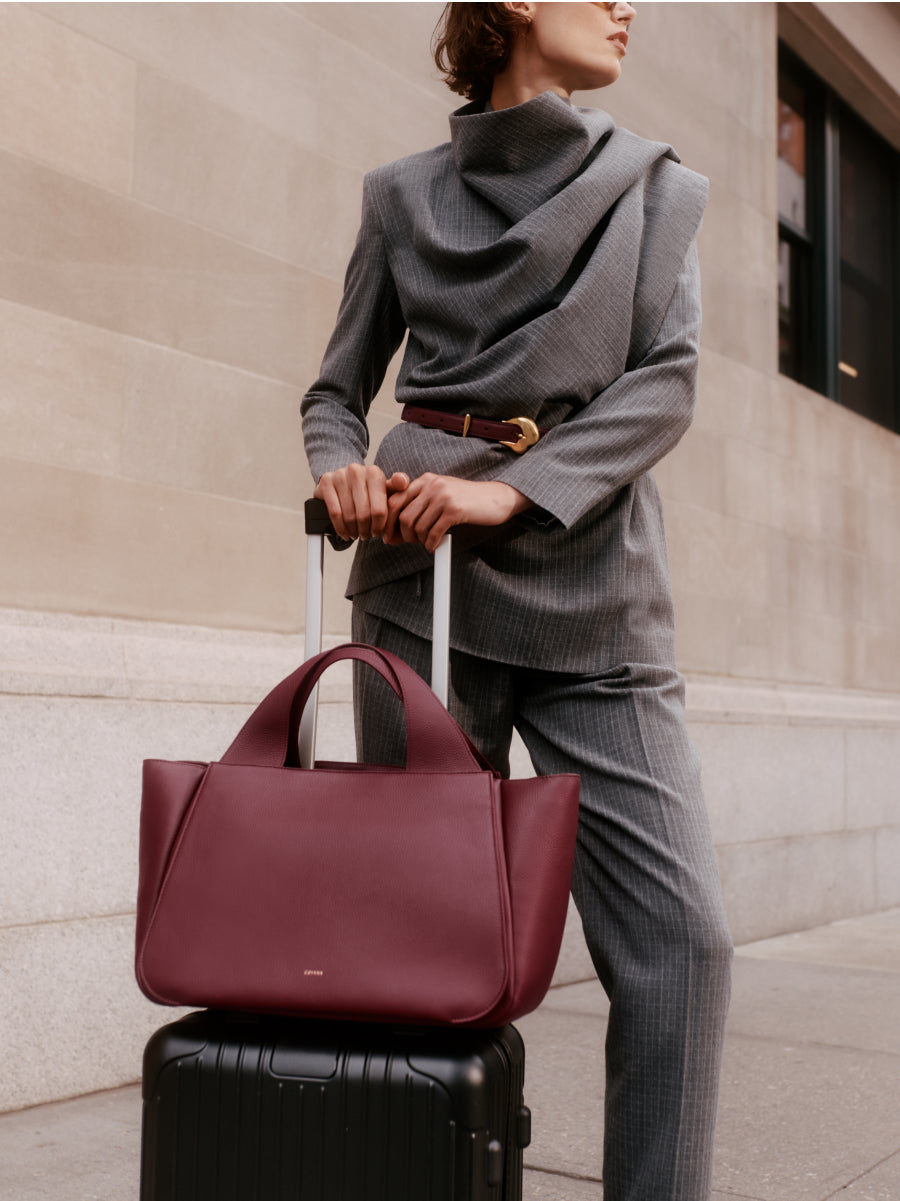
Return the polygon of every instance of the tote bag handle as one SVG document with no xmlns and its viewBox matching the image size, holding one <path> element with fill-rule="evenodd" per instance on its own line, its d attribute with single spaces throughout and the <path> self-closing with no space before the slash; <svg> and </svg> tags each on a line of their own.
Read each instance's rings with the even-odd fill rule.
<svg viewBox="0 0 900 1201">
<path fill-rule="evenodd" d="M 258 706 L 221 759 L 221 763 L 279 767 L 298 767 L 297 734 L 303 710 L 321 674 L 333 663 L 344 660 L 355 660 L 374 668 L 394 690 L 404 707 L 407 725 L 407 770 L 415 772 L 461 773 L 493 769 L 451 717 L 430 688 L 411 668 L 395 655 L 365 644 L 348 643 L 321 653 L 308 660 L 276 686 Z"/>
</svg>

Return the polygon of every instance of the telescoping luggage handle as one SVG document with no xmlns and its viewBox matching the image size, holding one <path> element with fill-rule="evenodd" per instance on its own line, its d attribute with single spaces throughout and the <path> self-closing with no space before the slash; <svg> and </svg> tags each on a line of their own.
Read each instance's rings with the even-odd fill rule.
<svg viewBox="0 0 900 1201">
<path fill-rule="evenodd" d="M 322 651 L 323 609 L 324 544 L 327 536 L 336 537 L 325 502 L 317 498 L 310 498 L 305 503 L 305 525 L 307 538 L 306 604 L 305 625 L 305 655 L 308 659 Z M 449 630 L 450 606 L 451 536 L 446 534 L 434 554 L 434 589 L 431 687 L 445 707 L 448 701 L 449 679 Z M 304 709 L 299 732 L 299 759 L 302 768 L 313 767 L 317 713 L 317 686 Z M 345 543 L 340 549 L 345 549 L 351 543 Z"/>
</svg>

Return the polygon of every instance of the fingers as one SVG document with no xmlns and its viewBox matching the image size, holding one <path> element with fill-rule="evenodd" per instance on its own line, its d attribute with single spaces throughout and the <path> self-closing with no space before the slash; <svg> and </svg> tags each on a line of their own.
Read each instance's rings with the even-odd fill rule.
<svg viewBox="0 0 900 1201">
<path fill-rule="evenodd" d="M 442 513 L 430 527 L 425 538 L 424 544 L 429 553 L 434 554 L 443 537 L 452 527 L 456 523 L 450 519 L 446 513 Z"/>
<path fill-rule="evenodd" d="M 420 543 L 432 554 L 445 533 L 456 524 L 500 525 L 530 503 L 523 495 L 503 483 L 467 481 L 455 477 L 426 473 L 411 482 L 407 473 L 396 472 L 387 480 L 379 467 L 352 464 L 321 477 L 314 494 L 325 500 L 335 530 L 343 539 L 380 537 L 389 545 Z"/>
<path fill-rule="evenodd" d="M 349 525 L 352 524 L 352 516 L 348 512 L 351 522 L 345 522 L 343 509 L 338 488 L 339 481 L 335 478 L 338 473 L 325 473 L 320 479 L 314 491 L 314 496 L 324 500 L 328 510 L 328 514 L 335 531 L 341 539 L 350 540 L 356 535 L 350 533 Z"/>
<path fill-rule="evenodd" d="M 402 491 L 408 488 L 410 484 L 410 477 L 404 472 L 394 472 L 387 482 L 387 490 L 389 494 Z"/>
<path fill-rule="evenodd" d="M 463 518 L 454 489 L 460 481 L 426 472 L 401 492 L 388 498 L 388 518 L 383 537 L 384 541 L 392 545 L 421 542 L 432 554 L 444 534 Z"/>
<path fill-rule="evenodd" d="M 360 538 L 370 537 L 379 538 L 383 536 L 388 519 L 388 495 L 403 492 L 411 484 L 407 473 L 395 472 L 387 481 L 379 469 L 374 468 L 367 478 L 370 519 L 368 532 L 364 534 L 362 525 L 360 525 Z"/>
<path fill-rule="evenodd" d="M 402 502 L 392 502 L 392 498 L 399 493 L 405 493 L 410 485 L 410 477 L 404 472 L 394 472 L 387 482 L 387 489 L 388 495 L 386 520 L 381 531 L 382 540 L 387 544 L 396 545 L 403 541 L 396 535 L 396 523 L 397 517 L 402 507 Z"/>
<path fill-rule="evenodd" d="M 420 542 L 432 553 L 446 532 L 455 525 L 466 524 L 491 526 L 502 525 L 517 513 L 525 511 L 532 504 L 527 497 L 507 484 L 497 481 L 471 481 L 426 472 L 403 490 L 388 497 L 388 516 L 383 538 L 392 545 Z"/>
<path fill-rule="evenodd" d="M 387 504 L 388 484 L 380 468 L 361 464 L 351 464 L 347 467 L 323 474 L 313 494 L 325 501 L 333 525 L 337 534 L 346 539 L 378 537 L 383 533 L 388 516 Z M 395 490 L 400 490 L 409 478 L 397 472 L 392 478 Z"/>
</svg>

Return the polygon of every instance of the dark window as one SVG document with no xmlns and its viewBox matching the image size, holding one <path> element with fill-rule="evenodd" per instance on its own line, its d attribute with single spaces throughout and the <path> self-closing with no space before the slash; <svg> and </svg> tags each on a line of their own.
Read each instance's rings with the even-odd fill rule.
<svg viewBox="0 0 900 1201">
<path fill-rule="evenodd" d="M 900 156 L 787 50 L 782 49 L 779 61 L 778 131 L 779 291 L 779 369 L 783 373 L 827 395 L 882 425 L 900 431 L 900 290 L 898 262 L 900 255 Z"/>
<path fill-rule="evenodd" d="M 895 190 L 896 157 L 885 153 L 882 143 L 846 109 L 840 113 L 840 168 L 839 173 L 840 195 L 840 344 L 841 400 L 850 407 L 883 425 L 894 426 L 896 386 L 895 349 L 894 343 L 897 332 L 896 256 L 895 249 L 897 217 Z"/>
<path fill-rule="evenodd" d="M 810 307 L 810 266 L 812 250 L 807 200 L 808 155 L 807 106 L 805 92 L 786 76 L 782 80 L 778 104 L 778 202 L 780 226 L 779 247 L 779 362 L 782 373 L 806 382 L 810 375 L 809 355 L 810 335 L 807 319 Z"/>
</svg>

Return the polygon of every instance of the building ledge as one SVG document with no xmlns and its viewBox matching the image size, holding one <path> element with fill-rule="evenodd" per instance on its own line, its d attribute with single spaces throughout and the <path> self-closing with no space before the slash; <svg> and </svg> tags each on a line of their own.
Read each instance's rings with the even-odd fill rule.
<svg viewBox="0 0 900 1201">
<path fill-rule="evenodd" d="M 301 634 L 285 635 L 0 608 L 0 693 L 29 696 L 236 704 L 253 704 L 304 660 L 304 640 Z M 691 722 L 892 726 L 900 726 L 900 695 L 855 690 L 687 674 L 687 709 Z M 322 699 L 326 702 L 350 700 L 350 667 L 341 663 L 324 676 Z M 340 637 L 326 638 L 326 646 L 338 645 Z"/>
</svg>

